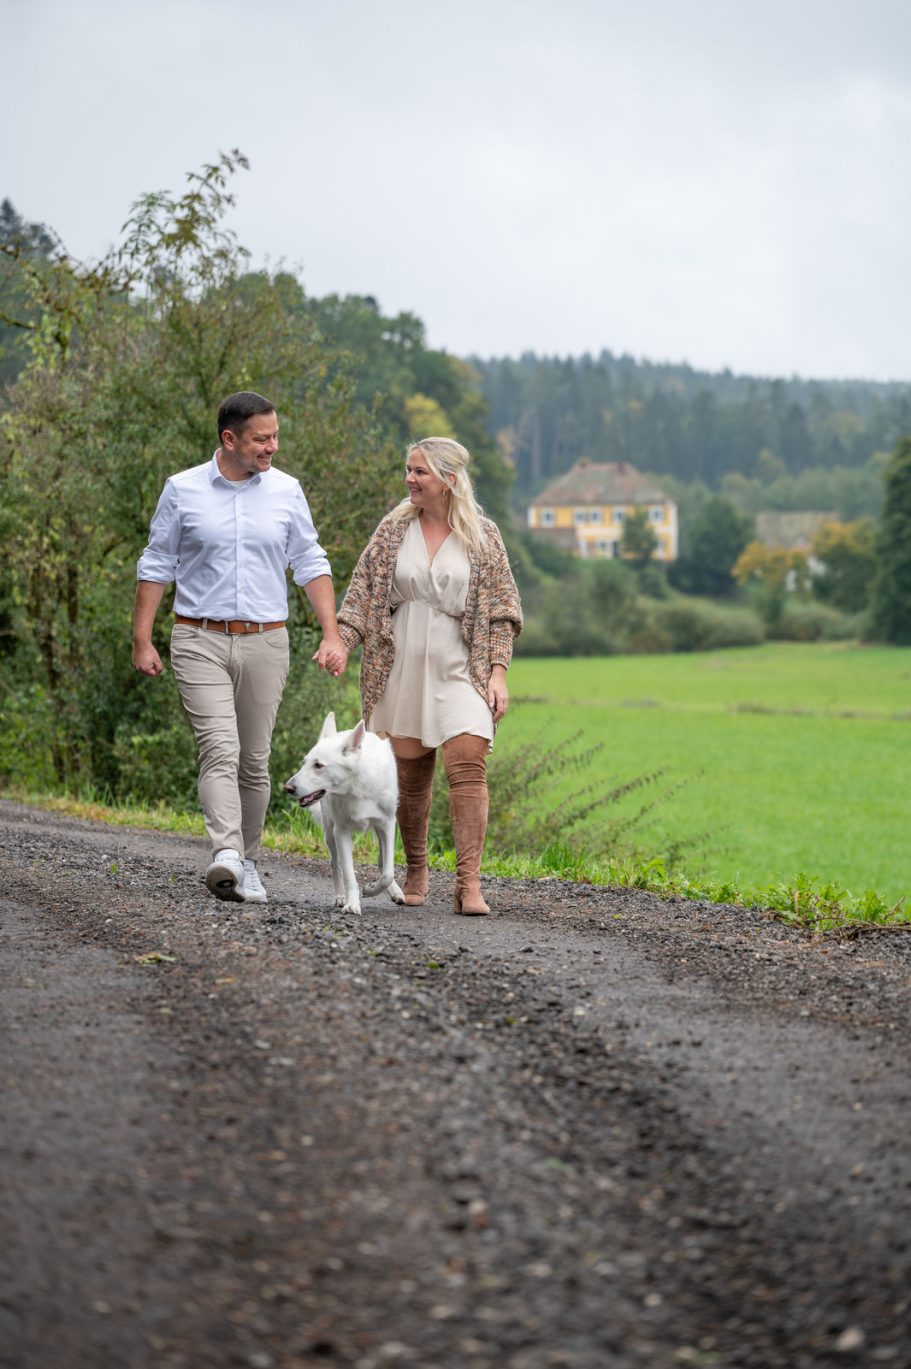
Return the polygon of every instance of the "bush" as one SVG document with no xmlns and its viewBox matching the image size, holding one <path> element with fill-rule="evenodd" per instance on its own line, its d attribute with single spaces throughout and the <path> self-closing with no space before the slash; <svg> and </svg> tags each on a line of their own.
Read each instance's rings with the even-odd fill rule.
<svg viewBox="0 0 911 1369">
<path fill-rule="evenodd" d="M 4 681 L 4 690 L 0 697 L 0 780 L 4 785 L 42 791 L 51 789 L 56 779 L 51 749 L 47 740 L 51 731 L 54 710 L 52 701 L 38 683 L 13 688 Z"/>
<path fill-rule="evenodd" d="M 673 652 L 674 648 L 671 636 L 656 620 L 653 615 L 645 615 L 630 634 L 625 649 L 629 654 L 661 654 Z"/>
<path fill-rule="evenodd" d="M 670 650 L 682 652 L 757 645 L 765 639 L 765 633 L 759 618 L 749 610 L 726 609 L 710 603 L 701 603 L 691 600 L 677 600 L 655 608 L 654 617 L 658 629 L 666 634 L 671 644 Z"/>
<path fill-rule="evenodd" d="M 667 572 L 662 565 L 654 561 L 649 561 L 637 571 L 637 577 L 639 593 L 652 599 L 663 600 L 667 598 L 669 592 Z"/>
<path fill-rule="evenodd" d="M 629 636 L 643 624 L 644 612 L 637 590 L 637 575 L 627 563 L 614 560 L 576 561 L 571 574 L 540 589 L 529 602 L 525 628 L 515 644 L 518 655 L 571 657 L 613 654 L 628 649 Z"/>
<path fill-rule="evenodd" d="M 113 742 L 113 755 L 121 780 L 116 792 L 117 801 L 142 805 L 162 802 L 178 811 L 195 810 L 197 785 L 196 744 L 189 722 L 185 716 L 168 719 L 159 730 L 142 733 L 129 724 L 118 730 Z"/>
<path fill-rule="evenodd" d="M 547 587 L 516 643 L 517 653 L 527 655 L 589 656 L 613 654 L 620 648 L 628 605 L 635 604 L 634 584 L 628 598 L 625 584 L 619 581 L 606 582 L 593 579 L 590 568 L 582 567 L 573 576 Z"/>
<path fill-rule="evenodd" d="M 522 633 L 515 641 L 514 652 L 515 656 L 546 657 L 557 656 L 563 654 L 548 627 L 546 620 L 538 617 L 526 617 Z"/>
<path fill-rule="evenodd" d="M 786 641 L 807 642 L 823 640 L 845 640 L 857 637 L 859 630 L 859 618 L 855 615 L 847 615 L 820 603 L 795 601 L 786 603 L 780 620 L 769 629 L 768 636 L 773 639 Z"/>
</svg>

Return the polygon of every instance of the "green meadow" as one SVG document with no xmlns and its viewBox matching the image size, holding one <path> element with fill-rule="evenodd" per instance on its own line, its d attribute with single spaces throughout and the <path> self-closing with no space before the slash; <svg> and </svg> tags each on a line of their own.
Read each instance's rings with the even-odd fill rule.
<svg viewBox="0 0 911 1369">
<path fill-rule="evenodd" d="M 911 899 L 911 649 L 859 647 L 855 644 L 781 644 L 711 653 L 566 659 L 515 659 L 509 677 L 513 708 L 498 736 L 497 749 L 549 746 L 582 732 L 586 745 L 603 744 L 584 773 L 555 773 L 555 782 L 541 802 L 549 807 L 561 792 L 593 779 L 607 789 L 618 782 L 663 769 L 659 785 L 623 802 L 635 809 L 648 794 L 680 785 L 637 825 L 632 838 L 645 856 L 682 844 L 679 868 L 693 878 L 760 886 L 805 875 L 830 882 L 857 896 L 872 888 L 886 900 Z"/>
</svg>

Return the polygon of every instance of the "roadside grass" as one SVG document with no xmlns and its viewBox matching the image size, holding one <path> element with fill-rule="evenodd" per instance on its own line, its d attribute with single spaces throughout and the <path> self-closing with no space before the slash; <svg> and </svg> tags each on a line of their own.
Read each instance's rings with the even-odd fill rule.
<svg viewBox="0 0 911 1369">
<path fill-rule="evenodd" d="M 499 856 L 486 850 L 483 865 L 484 874 L 531 880 L 559 880 L 596 885 L 643 889 L 659 896 L 766 910 L 786 923 L 817 933 L 884 925 L 899 929 L 911 925 L 911 911 L 905 908 L 903 900 L 889 901 L 871 890 L 857 897 L 831 883 L 799 875 L 791 884 L 786 881 L 757 886 L 733 882 L 694 879 L 668 869 L 661 857 L 646 859 L 633 856 L 619 859 L 592 856 L 570 841 L 552 842 L 535 854 L 519 853 Z M 204 839 L 204 826 L 200 815 L 173 811 L 162 805 L 151 808 L 124 804 L 108 805 L 95 800 L 6 790 L 3 797 L 62 814 L 117 825 L 165 831 Z M 323 860 L 328 858 L 321 834 L 309 818 L 293 810 L 268 823 L 262 840 L 265 848 Z M 363 834 L 354 837 L 355 860 L 368 865 L 376 862 L 376 846 L 373 838 Z M 448 849 L 431 853 L 431 867 L 452 872 L 455 868 L 455 851 Z M 397 840 L 396 862 L 401 865 L 405 858 Z"/>
<path fill-rule="evenodd" d="M 774 644 L 742 650 L 672 656 L 516 661 L 509 672 L 514 707 L 498 739 L 497 750 L 548 747 L 581 729 L 591 747 L 601 743 L 600 777 L 605 787 L 626 777 L 663 770 L 666 780 L 684 787 L 635 827 L 636 847 L 661 858 L 668 874 L 710 888 L 762 891 L 800 887 L 797 872 L 824 872 L 812 887 L 844 890 L 843 899 L 863 906 L 870 888 L 891 908 L 911 893 L 907 832 L 911 781 L 911 649 L 858 648 L 855 644 Z M 558 774 L 541 798 L 542 809 L 558 802 L 570 779 Z"/>
</svg>

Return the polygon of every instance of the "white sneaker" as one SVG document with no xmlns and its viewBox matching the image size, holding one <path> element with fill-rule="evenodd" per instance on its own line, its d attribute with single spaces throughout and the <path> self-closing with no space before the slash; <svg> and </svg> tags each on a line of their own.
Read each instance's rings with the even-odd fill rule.
<svg viewBox="0 0 911 1369">
<path fill-rule="evenodd" d="M 214 859 L 207 869 L 205 881 L 210 892 L 217 898 L 222 900 L 241 902 L 245 901 L 244 885 L 245 881 L 244 862 L 239 852 L 232 848 L 225 848 L 215 853 Z"/>
<path fill-rule="evenodd" d="M 260 879 L 254 861 L 245 858 L 243 862 L 244 872 L 244 898 L 246 902 L 264 903 L 268 901 L 267 892 Z"/>
</svg>

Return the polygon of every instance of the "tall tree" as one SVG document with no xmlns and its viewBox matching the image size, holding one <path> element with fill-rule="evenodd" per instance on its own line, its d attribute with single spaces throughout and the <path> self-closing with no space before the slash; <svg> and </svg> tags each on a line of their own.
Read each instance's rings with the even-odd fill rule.
<svg viewBox="0 0 911 1369">
<path fill-rule="evenodd" d="M 33 272 L 40 263 L 50 259 L 59 246 L 43 224 L 25 222 L 7 197 L 0 204 L 0 384 L 13 380 L 28 360 L 28 337 L 30 329 L 29 298 L 32 291 L 22 264 L 30 262 Z"/>
<path fill-rule="evenodd" d="M 736 584 L 731 571 L 752 536 L 753 523 L 750 518 L 740 513 L 730 501 L 715 495 L 705 501 L 688 529 L 680 557 L 671 565 L 669 578 L 676 587 L 686 592 L 699 595 L 723 596 L 732 593 Z"/>
<path fill-rule="evenodd" d="M 181 755 L 188 751 L 174 689 L 148 690 L 131 669 L 127 648 L 135 566 L 164 477 L 206 458 L 216 446 L 213 418 L 219 399 L 233 390 L 263 388 L 278 406 L 282 421 L 282 466 L 302 479 L 338 582 L 343 584 L 361 547 L 396 490 L 399 459 L 354 396 L 353 379 L 300 305 L 299 282 L 246 273 L 246 255 L 223 225 L 230 176 L 244 161 L 235 155 L 192 175 L 184 195 L 147 195 L 136 205 L 121 248 L 98 267 L 84 267 L 61 254 L 32 297 L 30 360 L 15 385 L 0 430 L 0 583 L 6 588 L 9 634 L 0 698 L 0 738 L 14 719 L 21 750 L 49 756 L 57 783 L 105 788 L 109 792 L 148 792 L 156 778 L 162 795 L 172 794 Z M 283 716 L 296 715 L 298 736 L 308 734 L 324 701 L 310 679 L 286 691 Z M 311 628 L 303 600 L 292 599 L 292 632 L 305 640 Z M 289 766 L 293 758 L 281 755 L 281 719 L 276 764 Z M 157 646 L 166 659 L 167 642 L 161 622 Z M 8 763 L 0 745 L 0 772 Z"/>
<path fill-rule="evenodd" d="M 813 570 L 812 589 L 816 597 L 846 612 L 861 612 L 867 607 L 872 579 L 876 572 L 876 556 L 875 551 L 876 529 L 871 518 L 848 523 L 835 522 L 823 524 L 812 540 L 812 557 L 820 569 Z"/>
<path fill-rule="evenodd" d="M 911 438 L 906 438 L 898 444 L 885 472 L 883 509 L 876 545 L 877 570 L 872 588 L 870 630 L 873 639 L 895 644 L 911 645 Z"/>
<path fill-rule="evenodd" d="M 644 507 L 636 507 L 624 520 L 620 544 L 621 555 L 635 567 L 640 568 L 648 564 L 658 546 L 658 538 L 650 522 L 648 509 Z"/>
</svg>

